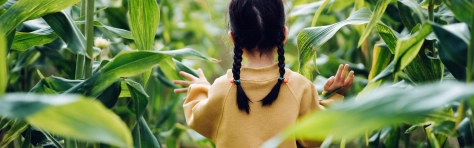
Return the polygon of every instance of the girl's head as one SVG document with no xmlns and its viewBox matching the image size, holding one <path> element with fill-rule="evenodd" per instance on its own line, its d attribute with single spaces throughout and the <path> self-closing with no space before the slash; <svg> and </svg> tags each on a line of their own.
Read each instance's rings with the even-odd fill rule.
<svg viewBox="0 0 474 148">
<path fill-rule="evenodd" d="M 246 95 L 240 84 L 240 70 L 244 49 L 248 52 L 253 52 L 273 54 L 275 48 L 277 49 L 280 78 L 276 79 L 276 84 L 266 97 L 261 100 L 263 106 L 271 105 L 276 99 L 278 95 L 285 71 L 284 56 L 284 48 L 283 48 L 286 36 L 285 17 L 284 8 L 282 0 L 231 0 L 229 7 L 229 20 L 230 34 L 234 43 L 234 61 L 232 70 L 235 84 L 237 85 L 237 104 L 239 109 L 248 113 L 250 112 L 249 104 L 250 100 Z"/>
</svg>

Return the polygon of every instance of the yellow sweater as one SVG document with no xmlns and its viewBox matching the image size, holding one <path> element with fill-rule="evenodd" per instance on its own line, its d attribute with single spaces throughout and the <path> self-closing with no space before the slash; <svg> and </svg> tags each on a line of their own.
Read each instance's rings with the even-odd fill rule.
<svg viewBox="0 0 474 148">
<path fill-rule="evenodd" d="M 230 147 L 243 148 L 254 148 L 259 147 L 266 141 L 277 134 L 296 121 L 300 117 L 312 111 L 316 111 L 325 108 L 321 105 L 326 105 L 335 100 L 342 100 L 343 96 L 336 94 L 324 102 L 318 100 L 318 93 L 313 84 L 303 76 L 288 69 L 283 77 L 290 78 L 288 82 L 282 84 L 278 97 L 272 105 L 263 107 L 259 101 L 267 95 L 276 83 L 279 76 L 277 63 L 271 66 L 260 68 L 253 68 L 243 67 L 241 70 L 241 84 L 245 92 L 253 103 L 249 103 L 250 107 L 250 115 L 244 112 L 239 110 L 236 103 L 236 86 L 229 82 L 233 78 L 231 70 L 228 70 L 227 74 L 216 79 L 213 85 L 203 81 L 190 85 L 184 104 L 184 111 L 187 122 L 189 126 L 202 135 L 212 140 L 218 148 L 226 148 Z M 291 139 L 281 144 L 280 147 L 289 148 L 296 147 L 296 139 Z M 311 146 L 310 142 L 297 141 L 304 146 Z"/>
</svg>

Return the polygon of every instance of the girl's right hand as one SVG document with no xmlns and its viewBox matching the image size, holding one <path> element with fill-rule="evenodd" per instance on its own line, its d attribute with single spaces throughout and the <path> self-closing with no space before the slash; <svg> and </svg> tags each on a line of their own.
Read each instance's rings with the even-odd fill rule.
<svg viewBox="0 0 474 148">
<path fill-rule="evenodd" d="M 349 65 L 347 64 L 346 63 L 343 68 L 343 65 L 342 63 L 339 67 L 337 72 L 335 76 L 330 77 L 324 86 L 324 91 L 329 92 L 333 91 L 333 90 L 341 88 L 337 92 L 338 94 L 342 94 L 346 92 L 351 85 L 354 79 L 354 72 L 352 71 L 350 71 L 348 76 L 346 77 L 347 74 L 349 69 Z"/>
</svg>

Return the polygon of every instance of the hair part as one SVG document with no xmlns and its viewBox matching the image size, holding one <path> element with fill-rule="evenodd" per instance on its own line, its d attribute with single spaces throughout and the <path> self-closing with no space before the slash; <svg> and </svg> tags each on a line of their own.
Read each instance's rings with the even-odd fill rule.
<svg viewBox="0 0 474 148">
<path fill-rule="evenodd" d="M 249 103 L 252 103 L 241 86 L 240 77 L 240 70 L 242 66 L 242 56 L 244 47 L 247 51 L 258 50 L 263 53 L 270 53 L 276 46 L 278 55 L 278 64 L 280 77 L 278 78 L 276 83 L 267 96 L 258 102 L 262 102 L 262 106 L 270 106 L 277 98 L 284 78 L 285 70 L 284 44 L 285 34 L 285 17 L 284 8 L 282 0 L 231 0 L 229 7 L 229 24 L 234 40 L 234 61 L 232 69 L 233 76 L 237 89 L 236 98 L 236 102 L 239 109 L 240 110 L 250 114 L 250 108 Z"/>
</svg>

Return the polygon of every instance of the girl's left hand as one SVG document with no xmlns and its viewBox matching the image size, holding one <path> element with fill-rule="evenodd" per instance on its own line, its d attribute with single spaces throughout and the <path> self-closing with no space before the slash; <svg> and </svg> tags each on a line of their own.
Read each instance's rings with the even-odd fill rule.
<svg viewBox="0 0 474 148">
<path fill-rule="evenodd" d="M 347 64 L 346 63 L 343 67 L 342 63 L 339 67 L 337 72 L 335 76 L 330 77 L 324 86 L 324 91 L 330 92 L 331 91 L 341 88 L 341 89 L 337 91 L 338 94 L 342 94 L 346 92 L 351 85 L 354 79 L 354 72 L 352 71 L 348 73 L 350 74 L 346 77 L 347 74 L 349 69 L 349 65 Z"/>
<path fill-rule="evenodd" d="M 189 86 L 189 85 L 198 83 L 198 82 L 202 83 L 206 83 L 210 85 L 203 73 L 202 69 L 198 69 L 197 72 L 199 78 L 196 77 L 186 72 L 182 71 L 179 72 L 179 74 L 189 80 L 190 81 L 182 80 L 173 80 L 173 84 L 176 84 L 185 86 Z M 189 88 L 177 88 L 179 89 L 174 89 L 174 92 L 177 93 L 187 93 L 188 89 Z"/>
</svg>

